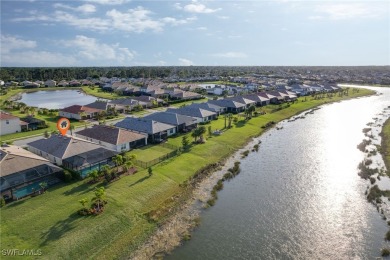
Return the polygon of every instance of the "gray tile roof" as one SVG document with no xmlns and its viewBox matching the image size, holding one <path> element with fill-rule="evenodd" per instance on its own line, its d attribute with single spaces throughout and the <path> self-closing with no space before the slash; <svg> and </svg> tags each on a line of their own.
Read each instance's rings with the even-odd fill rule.
<svg viewBox="0 0 390 260">
<path fill-rule="evenodd" d="M 125 119 L 115 124 L 116 127 L 124 128 L 127 129 L 143 133 L 152 134 L 153 134 L 165 131 L 176 127 L 172 125 L 159 122 L 149 119 L 140 118 L 126 117 Z"/>
<path fill-rule="evenodd" d="M 63 170 L 56 166 L 51 163 L 46 159 L 32 153 L 20 147 L 11 145 L 10 146 L 2 147 L 0 149 L 0 176 L 3 177 L 31 169 L 38 169 L 38 166 L 46 165 L 56 172 Z"/>
<path fill-rule="evenodd" d="M 194 103 L 188 106 L 189 107 L 199 108 L 203 109 L 213 112 L 219 112 L 224 108 L 222 107 L 214 104 L 208 103 Z"/>
<path fill-rule="evenodd" d="M 85 152 L 99 148 L 100 146 L 96 144 L 78 138 L 66 136 L 58 135 L 53 135 L 46 139 L 42 139 L 28 143 L 27 145 L 54 156 L 58 158 L 65 158 L 69 157 Z"/>
<path fill-rule="evenodd" d="M 170 109 L 172 108 L 167 109 L 167 112 L 175 113 L 189 116 L 194 117 L 201 118 L 205 118 L 207 117 L 216 115 L 216 113 L 211 111 L 200 108 L 194 107 L 187 106 L 189 107 L 184 107 L 176 109 Z"/>
<path fill-rule="evenodd" d="M 77 132 L 76 134 L 79 135 L 98 140 L 112 144 L 116 145 L 121 144 L 132 142 L 137 140 L 144 139 L 146 136 L 142 134 L 123 129 L 121 129 L 114 127 L 102 125 L 95 125 L 91 128 L 87 128 Z"/>
<path fill-rule="evenodd" d="M 209 103 L 218 105 L 219 106 L 229 108 L 238 108 L 245 107 L 246 105 L 240 102 L 235 101 L 233 100 L 225 99 L 221 99 L 219 100 L 210 100 Z"/>
<path fill-rule="evenodd" d="M 186 126 L 190 125 L 195 124 L 197 120 L 194 118 L 189 116 L 168 112 L 158 112 L 154 113 L 144 117 L 144 119 L 149 119 L 168 124 L 176 126 L 183 124 L 187 125 Z"/>
<path fill-rule="evenodd" d="M 107 101 L 96 101 L 94 102 L 83 106 L 85 107 L 94 108 L 96 109 L 107 110 L 107 105 L 108 105 Z"/>
</svg>

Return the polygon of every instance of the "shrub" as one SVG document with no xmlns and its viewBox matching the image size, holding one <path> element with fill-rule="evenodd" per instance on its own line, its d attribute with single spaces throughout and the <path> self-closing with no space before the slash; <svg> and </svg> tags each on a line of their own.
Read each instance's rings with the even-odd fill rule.
<svg viewBox="0 0 390 260">
<path fill-rule="evenodd" d="M 388 231 L 387 232 L 385 237 L 387 241 L 390 241 L 390 230 Z"/>
<path fill-rule="evenodd" d="M 381 251 L 381 256 L 385 257 L 390 255 L 390 249 L 386 248 L 383 248 Z"/>
<path fill-rule="evenodd" d="M 2 196 L 0 199 L 0 208 L 4 207 L 6 204 L 5 200 Z"/>
<path fill-rule="evenodd" d="M 69 182 L 73 179 L 72 176 L 72 175 L 69 171 L 65 170 L 64 171 L 64 180 L 65 182 Z"/>
</svg>

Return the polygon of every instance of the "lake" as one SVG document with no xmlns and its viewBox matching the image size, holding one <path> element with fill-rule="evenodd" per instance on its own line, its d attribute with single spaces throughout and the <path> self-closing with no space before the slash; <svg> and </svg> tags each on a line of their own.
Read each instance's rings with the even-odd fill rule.
<svg viewBox="0 0 390 260">
<path fill-rule="evenodd" d="M 389 228 L 373 205 L 367 202 L 364 194 L 368 183 L 357 175 L 357 167 L 365 155 L 357 149 L 357 145 L 364 139 L 363 128 L 386 107 L 390 105 L 390 88 L 372 88 L 383 93 L 383 95 L 357 99 L 327 105 L 302 119 L 291 122 L 283 121 L 277 126 L 284 126 L 282 130 L 272 129 L 260 137 L 261 142 L 259 151 L 250 153 L 248 157 L 241 160 L 241 173 L 231 181 L 224 183 L 224 189 L 218 193 L 218 199 L 214 206 L 201 212 L 201 225 L 193 232 L 191 240 L 173 251 L 166 259 L 373 259 L 379 256 L 381 248 L 385 245 L 384 236 Z"/>
<path fill-rule="evenodd" d="M 19 102 L 23 102 L 28 106 L 32 106 L 42 108 L 55 109 L 59 109 L 73 105 L 85 105 L 93 102 L 97 100 L 97 98 L 93 96 L 87 95 L 83 92 L 78 90 L 58 90 L 54 91 L 40 91 L 27 93 L 23 93 Z"/>
</svg>

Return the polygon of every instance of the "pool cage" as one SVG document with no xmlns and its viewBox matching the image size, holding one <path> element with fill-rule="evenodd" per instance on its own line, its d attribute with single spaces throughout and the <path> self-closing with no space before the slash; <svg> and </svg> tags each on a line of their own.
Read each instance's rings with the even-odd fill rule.
<svg viewBox="0 0 390 260">
<path fill-rule="evenodd" d="M 80 154 L 67 158 L 63 160 L 63 166 L 74 171 L 78 172 L 83 179 L 93 170 L 100 170 L 102 166 L 107 165 L 114 165 L 111 158 L 119 153 L 113 151 L 102 148 L 98 148 L 93 150 Z"/>
</svg>

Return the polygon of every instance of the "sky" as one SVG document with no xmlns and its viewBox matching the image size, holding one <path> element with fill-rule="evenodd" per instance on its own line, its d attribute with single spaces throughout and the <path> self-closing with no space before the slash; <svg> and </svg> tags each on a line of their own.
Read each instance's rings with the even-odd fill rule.
<svg viewBox="0 0 390 260">
<path fill-rule="evenodd" d="M 328 0 L 318 1 L 280 0 L 234 1 L 218 0 L 208 1 L 194 0 L 190 1 L 178 0 L 174 1 L 154 0 L 83 0 L 75 1 L 35 0 L 1 0 L 1 67 L 8 67 L 113 66 L 264 66 L 341 66 L 390 65 L 390 1 L 348 1 Z"/>
</svg>

